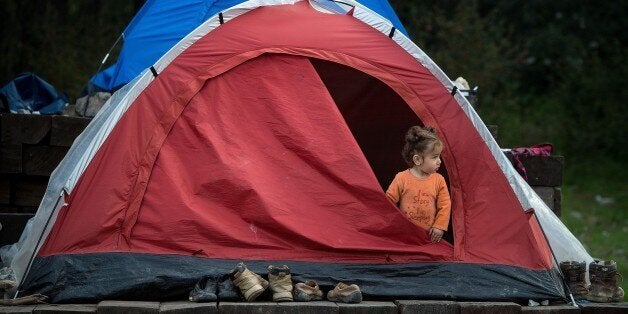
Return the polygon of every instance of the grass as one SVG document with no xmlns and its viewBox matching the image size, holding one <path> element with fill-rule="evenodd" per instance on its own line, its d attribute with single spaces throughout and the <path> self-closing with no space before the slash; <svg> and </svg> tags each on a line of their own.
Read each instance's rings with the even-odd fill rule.
<svg viewBox="0 0 628 314">
<path fill-rule="evenodd" d="M 600 156 L 595 159 L 585 159 L 590 161 L 578 161 L 570 162 L 566 157 L 565 174 L 562 190 L 562 221 L 583 244 L 591 256 L 597 259 L 616 260 L 620 272 L 625 278 L 621 284 L 624 291 L 628 292 L 628 243 L 628 183 L 625 166 L 619 162 L 610 160 L 600 160 Z"/>
</svg>

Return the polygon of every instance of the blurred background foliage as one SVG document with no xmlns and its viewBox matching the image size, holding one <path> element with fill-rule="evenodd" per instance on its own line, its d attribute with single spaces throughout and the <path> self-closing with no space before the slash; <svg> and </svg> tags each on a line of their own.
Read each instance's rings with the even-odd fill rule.
<svg viewBox="0 0 628 314">
<path fill-rule="evenodd" d="M 626 64 L 628 1 L 553 1 L 531 0 L 522 1 L 472 0 L 461 1 L 447 0 L 390 0 L 412 39 L 453 79 L 462 75 L 472 86 L 479 86 L 477 111 L 487 124 L 499 125 L 498 141 L 502 147 L 527 146 L 544 142 L 553 143 L 557 154 L 565 155 L 566 167 L 563 206 L 564 220 L 595 256 L 618 259 L 626 273 L 628 260 L 626 256 L 628 191 L 625 162 L 628 158 L 626 123 L 628 91 L 624 79 L 628 78 L 628 68 Z M 97 70 L 101 60 L 144 1 L 138 0 L 49 0 L 33 1 L 3 0 L 0 11 L 0 86 L 21 72 L 32 71 L 75 100 L 86 86 L 86 82 Z M 598 196 L 611 202 L 595 202 Z M 114 49 L 111 60 L 117 55 Z"/>
</svg>

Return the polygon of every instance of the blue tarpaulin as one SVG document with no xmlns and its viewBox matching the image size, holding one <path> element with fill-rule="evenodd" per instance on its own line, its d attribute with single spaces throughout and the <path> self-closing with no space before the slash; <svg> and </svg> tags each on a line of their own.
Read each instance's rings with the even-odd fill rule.
<svg viewBox="0 0 628 314">
<path fill-rule="evenodd" d="M 94 85 L 99 89 L 105 91 L 114 91 L 126 84 L 145 69 L 150 67 L 165 53 L 185 36 L 210 17 L 226 9 L 245 1 L 242 0 L 200 0 L 178 1 L 148 0 L 134 17 L 123 32 L 124 43 L 119 54 L 116 63 L 91 78 L 90 83 Z M 407 32 L 387 0 L 361 0 L 360 3 L 387 19 L 400 31 L 407 35 Z"/>
<path fill-rule="evenodd" d="M 52 114 L 62 114 L 64 109 L 69 101 L 67 95 L 57 92 L 55 88 L 44 80 L 31 72 L 25 72 L 18 75 L 6 85 L 0 89 L 0 93 L 7 102 L 9 110 L 13 113 L 29 113 Z"/>
</svg>

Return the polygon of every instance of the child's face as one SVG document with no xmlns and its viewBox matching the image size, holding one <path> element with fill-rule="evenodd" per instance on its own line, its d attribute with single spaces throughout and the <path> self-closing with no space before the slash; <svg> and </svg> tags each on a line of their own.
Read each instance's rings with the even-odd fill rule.
<svg viewBox="0 0 628 314">
<path fill-rule="evenodd" d="M 424 173 L 427 174 L 435 173 L 439 168 L 441 163 L 440 155 L 442 151 L 442 145 L 435 145 L 433 151 L 426 153 L 424 153 L 420 156 L 421 160 L 420 165 L 418 165 L 419 170 Z"/>
</svg>

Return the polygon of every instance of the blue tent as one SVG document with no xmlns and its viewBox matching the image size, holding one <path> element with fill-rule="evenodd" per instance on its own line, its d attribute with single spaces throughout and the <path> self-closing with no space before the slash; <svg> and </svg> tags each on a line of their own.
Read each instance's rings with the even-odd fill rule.
<svg viewBox="0 0 628 314">
<path fill-rule="evenodd" d="M 91 78 L 90 83 L 96 86 L 101 90 L 110 91 L 116 90 L 130 81 L 142 71 L 152 65 L 166 52 L 184 37 L 208 18 L 226 9 L 246 1 L 242 0 L 198 0 L 178 1 L 148 0 L 132 20 L 123 32 L 124 43 L 119 54 L 116 63 Z M 387 0 L 360 0 L 361 3 L 388 20 L 399 30 L 407 35 L 407 32 Z M 317 0 L 328 5 L 338 5 L 332 0 Z"/>
</svg>

